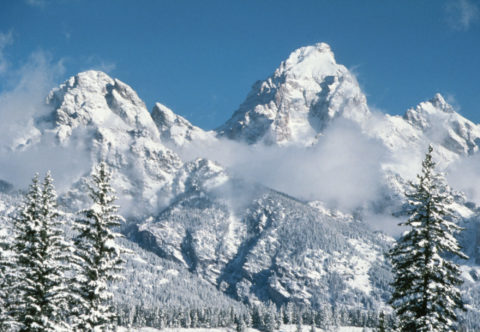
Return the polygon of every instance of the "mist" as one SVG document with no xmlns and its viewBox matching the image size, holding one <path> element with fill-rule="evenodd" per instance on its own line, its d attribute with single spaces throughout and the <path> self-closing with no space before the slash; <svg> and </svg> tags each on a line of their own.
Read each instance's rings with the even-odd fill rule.
<svg viewBox="0 0 480 332">
<path fill-rule="evenodd" d="M 2 76 L 6 81 L 6 88 L 0 92 L 0 179 L 8 182 L 18 189 L 25 189 L 31 181 L 34 174 L 39 173 L 41 177 L 49 170 L 51 171 L 56 183 L 57 190 L 61 191 L 66 189 L 84 170 L 89 168 L 86 158 L 86 151 L 84 147 L 74 143 L 64 146 L 58 146 L 52 133 L 42 132 L 35 126 L 35 121 L 52 111 L 45 103 L 46 97 L 51 89 L 58 84 L 58 80 L 64 72 L 62 61 L 52 62 L 47 54 L 40 52 L 36 52 L 19 68 L 6 68 Z"/>
<path fill-rule="evenodd" d="M 185 161 L 199 157 L 211 159 L 228 168 L 235 174 L 252 182 L 257 182 L 269 187 L 304 200 L 320 200 L 326 203 L 331 207 L 350 211 L 362 205 L 367 201 L 377 199 L 381 186 L 381 163 L 389 159 L 389 154 L 381 143 L 364 135 L 357 125 L 347 120 L 338 120 L 333 123 L 319 139 L 317 144 L 311 147 L 297 146 L 267 146 L 262 144 L 248 145 L 224 139 L 217 142 L 200 145 L 194 142 L 180 153 Z"/>
<path fill-rule="evenodd" d="M 450 186 L 456 190 L 462 191 L 466 195 L 467 199 L 474 202 L 475 204 L 480 205 L 480 153 L 475 154 L 461 159 L 451 165 L 448 170 L 447 179 Z"/>
</svg>

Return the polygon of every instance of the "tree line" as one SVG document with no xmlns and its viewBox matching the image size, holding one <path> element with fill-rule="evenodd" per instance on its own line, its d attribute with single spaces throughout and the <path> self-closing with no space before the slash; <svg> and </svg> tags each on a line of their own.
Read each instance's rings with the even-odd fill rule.
<svg viewBox="0 0 480 332">
<path fill-rule="evenodd" d="M 123 220 L 119 214 L 114 191 L 110 184 L 112 175 L 105 162 L 102 162 L 95 167 L 87 184 L 91 204 L 89 208 L 79 211 L 73 225 L 74 235 L 72 239 L 65 235 L 66 221 L 57 205 L 57 198 L 51 174 L 48 172 L 42 181 L 35 175 L 21 205 L 17 207 L 16 212 L 11 221 L 13 241 L 3 238 L 1 242 L 0 261 L 0 330 L 25 332 L 76 331 L 112 330 L 117 320 L 115 307 L 112 302 L 112 294 L 109 290 L 109 283 L 118 278 L 123 265 L 122 250 L 115 242 L 115 238 L 121 236 L 115 230 Z"/>
<path fill-rule="evenodd" d="M 375 328 L 381 326 L 387 331 L 392 331 L 395 322 L 393 315 L 383 312 L 331 307 L 326 305 L 316 309 L 300 305 L 295 305 L 291 302 L 278 308 L 274 303 L 270 302 L 266 304 L 261 303 L 250 306 L 244 310 L 238 310 L 234 308 L 217 309 L 209 308 L 191 308 L 166 306 L 147 309 L 141 306 L 131 306 L 123 305 L 118 308 L 118 324 L 127 327 L 151 327 L 159 329 L 168 328 L 210 328 L 233 327 L 239 332 L 243 332 L 250 328 L 254 328 L 266 332 L 272 332 L 283 324 L 298 325 L 306 325 L 328 331 L 335 331 L 340 326 L 351 326 Z"/>
</svg>

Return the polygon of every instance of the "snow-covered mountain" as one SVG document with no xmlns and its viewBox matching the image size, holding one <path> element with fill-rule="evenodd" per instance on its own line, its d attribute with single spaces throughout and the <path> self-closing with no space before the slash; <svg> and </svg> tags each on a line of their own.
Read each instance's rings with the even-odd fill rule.
<svg viewBox="0 0 480 332">
<path fill-rule="evenodd" d="M 354 308 L 383 308 L 388 297 L 390 273 L 383 255 L 392 241 L 391 237 L 371 229 L 365 219 L 376 213 L 388 215 L 401 209 L 412 163 L 423 156 L 427 145 L 432 142 L 441 168 L 478 151 L 480 127 L 460 115 L 439 95 L 408 110 L 403 117 L 372 113 L 353 74 L 344 66 L 337 63 L 329 45 L 322 43 L 295 50 L 268 79 L 256 83 L 245 101 L 227 122 L 215 131 L 203 131 L 158 102 L 150 113 L 131 87 L 98 71 L 87 71 L 70 78 L 50 93 L 47 99 L 48 112 L 35 117 L 33 130 L 11 147 L 11 155 L 27 153 L 36 149 L 67 150 L 78 163 L 79 170 L 64 170 L 64 176 L 70 178 L 69 186 L 61 193 L 63 207 L 70 213 L 83 203 L 84 195 L 81 180 L 99 160 L 105 160 L 114 171 L 114 181 L 127 221 L 124 244 L 134 250 L 135 255 L 129 259 L 126 280 L 116 291 L 126 303 L 135 294 L 144 294 L 148 305 L 186 301 L 185 293 L 175 296 L 172 290 L 181 289 L 184 276 L 187 291 L 195 292 L 192 305 L 206 305 L 218 296 L 222 305 L 244 302 L 272 301 L 278 304 L 292 302 L 315 306 L 328 303 Z M 245 179 L 224 165 L 209 159 L 206 150 L 225 151 L 225 141 L 234 140 L 237 147 L 261 146 L 268 153 L 294 148 L 305 154 L 319 153 L 313 146 L 319 146 L 339 122 L 352 123 L 348 128 L 386 152 L 380 161 L 382 191 L 375 202 L 362 202 L 354 211 L 340 211 L 323 202 L 309 202 L 294 195 L 287 188 L 282 192 L 269 188 L 257 177 Z M 473 243 L 480 244 L 480 229 L 477 207 L 462 194 L 456 192 L 456 211 L 469 231 L 461 240 L 472 259 L 462 268 L 470 294 L 480 294 L 480 254 Z M 18 199 L 13 190 L 18 185 L 0 180 L 0 212 L 5 215 L 11 214 Z M 185 150 L 196 149 L 196 159 L 188 160 Z M 478 310 L 480 306 L 472 295 L 469 303 Z M 134 293 L 128 287 L 129 283 L 137 285 L 139 291 Z M 331 159 L 338 158 L 334 150 L 327 150 Z M 341 179 L 331 179 L 330 183 L 343 183 Z M 246 159 L 243 164 L 259 162 Z M 320 187 L 326 183 L 312 183 Z"/>
<path fill-rule="evenodd" d="M 87 71 L 70 78 L 65 82 L 50 92 L 47 99 L 47 106 L 52 110 L 49 114 L 36 120 L 36 126 L 39 132 L 38 138 L 31 143 L 32 147 L 23 147 L 23 149 L 33 148 L 37 145 L 46 145 L 52 148 L 59 146 L 75 151 L 77 155 L 82 157 L 85 167 L 83 175 L 87 175 L 92 165 L 101 160 L 106 161 L 116 172 L 114 183 L 124 204 L 128 206 L 128 213 L 134 215 L 147 215 L 165 205 L 171 197 L 171 186 L 175 174 L 182 165 L 180 158 L 162 143 L 158 129 L 148 110 L 132 88 L 117 79 L 113 79 L 104 73 L 97 71 Z M 78 188 L 74 187 L 70 195 L 77 199 Z"/>
<path fill-rule="evenodd" d="M 436 94 L 432 99 L 408 110 L 403 117 L 386 115 L 372 114 L 369 109 L 366 98 L 352 73 L 344 66 L 336 63 L 334 55 L 329 46 L 323 42 L 312 46 L 303 47 L 294 51 L 275 71 L 273 75 L 262 81 L 255 83 L 246 99 L 228 121 L 217 129 L 218 135 L 251 144 L 260 142 L 268 144 L 309 146 L 315 144 L 328 126 L 338 119 L 349 120 L 357 124 L 366 135 L 380 139 L 388 149 L 394 152 L 404 153 L 405 149 L 416 150 L 422 154 L 427 144 L 432 143 L 438 148 L 436 152 L 442 163 L 448 164 L 462 156 L 476 152 L 479 144 L 480 127 L 457 113 L 440 94 Z"/>
<path fill-rule="evenodd" d="M 171 206 L 156 217 L 138 225 L 136 231 L 131 234 L 141 245 L 163 257 L 176 262 L 236 299 L 251 303 L 272 300 L 279 304 L 290 301 L 314 306 L 334 302 L 353 308 L 366 301 L 378 308 L 386 299 L 386 284 L 389 273 L 382 254 L 388 247 L 388 241 L 385 236 L 370 231 L 366 225 L 347 215 L 325 208 L 319 203 L 311 205 L 289 196 L 261 186 L 256 186 L 231 177 L 220 166 L 208 161 L 200 159 L 186 164 L 178 179 L 186 189 Z"/>
<path fill-rule="evenodd" d="M 414 180 L 414 176 L 429 143 L 433 145 L 435 159 L 441 170 L 448 170 L 449 166 L 465 157 L 476 153 L 479 148 L 480 127 L 462 116 L 439 94 L 413 108 L 407 110 L 404 116 L 394 116 L 370 112 L 366 100 L 353 75 L 343 66 L 336 63 L 330 47 L 324 43 L 313 46 L 303 47 L 293 52 L 280 66 L 271 77 L 256 83 L 242 105 L 225 124 L 217 129 L 219 135 L 241 142 L 281 146 L 311 146 L 319 143 L 330 128 L 340 121 L 354 123 L 350 128 L 380 143 L 388 152 L 388 157 L 378 161 L 383 169 L 383 180 L 382 192 L 378 199 L 367 207 L 376 211 L 395 213 L 400 216 L 405 191 L 408 187 L 408 180 Z M 478 210 L 464 195 L 456 192 L 455 210 L 462 223 L 467 229 L 462 240 L 465 249 L 469 254 L 472 262 L 479 261 L 480 254 L 478 247 L 480 230 Z M 467 264 L 464 268 L 466 279 L 474 283 L 478 268 Z M 470 283 L 470 287 L 477 288 Z"/>
<path fill-rule="evenodd" d="M 270 77 L 255 84 L 243 103 L 228 121 L 217 129 L 218 136 L 250 144 L 262 144 L 284 147 L 298 146 L 305 147 L 320 144 L 330 129 L 338 127 L 340 123 L 352 123 L 348 130 L 378 142 L 387 151 L 379 161 L 383 174 L 383 196 L 398 207 L 409 180 L 414 179 L 416 169 L 429 144 L 433 144 L 435 158 L 441 169 L 445 169 L 453 163 L 478 151 L 480 127 L 462 116 L 439 94 L 413 108 L 407 110 L 404 116 L 393 116 L 370 111 L 365 97 L 353 75 L 345 66 L 336 63 L 333 52 L 327 44 L 321 43 L 297 49 L 280 65 Z M 345 145 L 349 141 L 345 137 Z"/>
<path fill-rule="evenodd" d="M 478 151 L 480 140 L 480 127 L 456 112 L 452 106 L 446 102 L 442 95 L 438 93 L 431 99 L 421 103 L 414 108 L 408 109 L 403 117 L 386 115 L 378 117 L 363 125 L 367 133 L 382 140 L 392 153 L 402 154 L 409 150 L 424 150 L 426 144 L 432 143 L 435 147 L 437 161 L 444 167 L 464 156 L 471 155 Z"/>
<path fill-rule="evenodd" d="M 343 117 L 356 122 L 362 122 L 370 113 L 367 106 L 366 98 L 360 89 L 355 77 L 342 65 L 337 64 L 333 53 L 328 44 L 320 43 L 313 46 L 302 47 L 293 52 L 280 66 L 272 76 L 263 81 L 255 83 L 246 99 L 240 107 L 226 123 L 217 129 L 219 134 L 236 140 L 244 141 L 250 144 L 262 141 L 267 144 L 286 144 L 293 143 L 307 146 L 313 144 L 324 129 L 334 118 Z"/>
</svg>

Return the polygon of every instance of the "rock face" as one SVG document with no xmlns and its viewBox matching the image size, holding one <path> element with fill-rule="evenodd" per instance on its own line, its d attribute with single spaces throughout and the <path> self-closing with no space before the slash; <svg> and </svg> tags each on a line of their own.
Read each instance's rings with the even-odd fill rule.
<svg viewBox="0 0 480 332">
<path fill-rule="evenodd" d="M 116 175 L 114 181 L 123 202 L 128 205 L 131 215 L 140 215 L 155 211 L 171 198 L 171 183 L 177 170 L 183 165 L 180 158 L 162 144 L 159 131 L 144 104 L 128 85 L 101 72 L 95 71 L 87 71 L 72 77 L 51 92 L 47 99 L 47 103 L 53 110 L 49 117 L 36 121 L 44 136 L 54 135 L 59 145 L 80 150 L 89 160 L 90 165 L 102 160 L 106 161 L 115 171 Z M 84 173 L 90 173 L 88 167 Z"/>
<path fill-rule="evenodd" d="M 342 117 L 358 122 L 363 121 L 369 114 L 365 96 L 361 91 L 355 78 L 344 66 L 336 63 L 333 53 L 328 45 L 324 43 L 320 43 L 313 46 L 303 47 L 293 52 L 286 61 L 282 62 L 280 66 L 271 77 L 254 85 L 246 100 L 227 122 L 217 130 L 219 135 L 253 144 L 259 142 L 282 145 L 289 144 L 311 145 L 315 143 L 317 135 L 321 134 L 326 126 L 335 118 Z"/>
<path fill-rule="evenodd" d="M 187 120 L 179 115 L 176 114 L 167 107 L 159 103 L 156 103 L 152 110 L 151 115 L 160 133 L 162 142 L 169 144 L 174 148 L 181 148 L 194 141 L 199 142 L 203 141 L 210 142 L 215 141 L 215 133 L 210 131 L 205 131 L 198 127 L 194 126 Z"/>
</svg>

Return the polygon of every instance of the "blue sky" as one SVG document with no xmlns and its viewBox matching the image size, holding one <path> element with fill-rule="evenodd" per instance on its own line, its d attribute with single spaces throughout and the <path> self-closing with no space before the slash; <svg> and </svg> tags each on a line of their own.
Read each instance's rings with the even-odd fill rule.
<svg viewBox="0 0 480 332">
<path fill-rule="evenodd" d="M 378 1 L 313 1 L 251 0 L 234 1 L 218 0 L 139 1 L 113 0 L 90 1 L 76 0 L 1 0 L 0 5 L 0 90 L 12 89 L 17 73 L 31 62 L 32 54 L 43 54 L 52 68 L 63 67 L 54 74 L 55 85 L 80 71 L 93 68 L 103 70 L 133 87 L 150 109 L 156 101 L 163 103 L 195 124 L 206 129 L 217 127 L 229 118 L 246 96 L 254 81 L 266 78 L 295 48 L 324 41 L 330 44 L 339 63 L 344 64 L 356 74 L 371 106 L 393 114 L 403 114 L 406 109 L 432 97 L 437 92 L 443 93 L 467 118 L 480 123 L 480 0 Z"/>
</svg>

